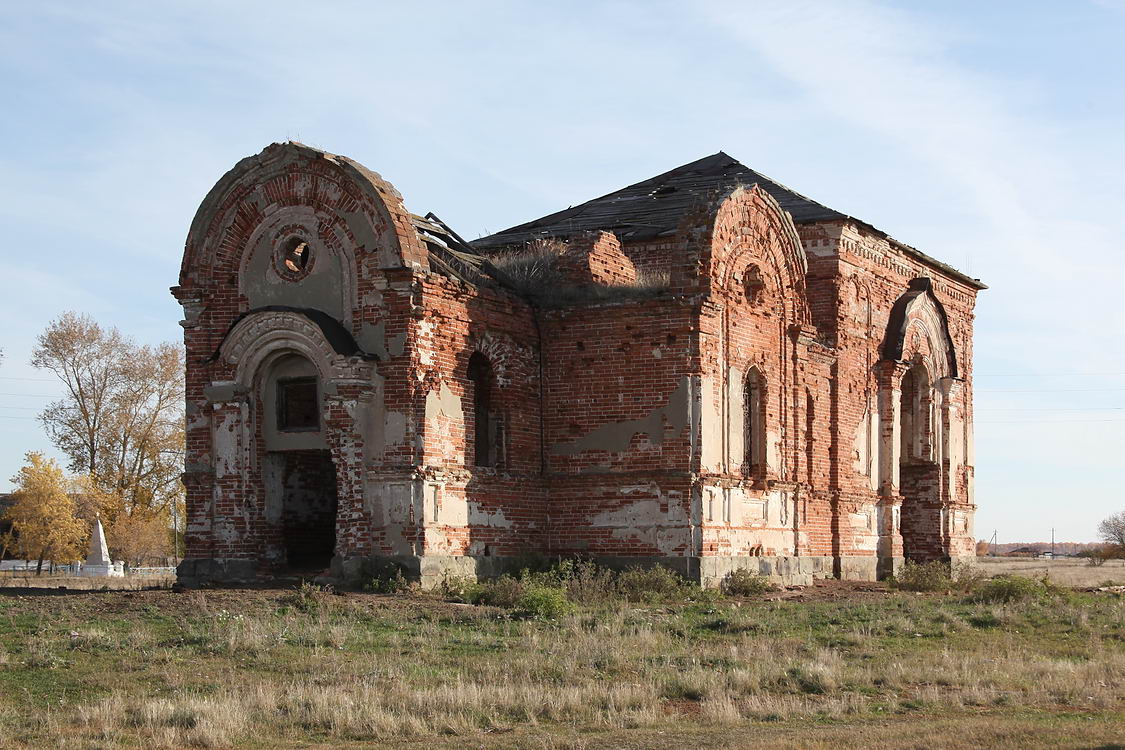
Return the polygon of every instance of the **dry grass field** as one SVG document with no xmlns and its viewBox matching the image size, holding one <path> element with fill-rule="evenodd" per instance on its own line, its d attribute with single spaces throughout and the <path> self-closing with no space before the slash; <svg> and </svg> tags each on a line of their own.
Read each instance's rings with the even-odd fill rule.
<svg viewBox="0 0 1125 750">
<path fill-rule="evenodd" d="M 792 747 L 934 748 L 1125 747 L 1125 598 L 1111 593 L 1079 593 L 1037 584 L 1009 602 L 994 594 L 904 592 L 877 585 L 827 581 L 808 590 L 737 597 L 687 593 L 640 602 L 594 599 L 554 619 L 518 619 L 511 610 L 446 602 L 430 594 L 336 594 L 319 589 L 104 592 L 0 591 L 0 747 L 70 748 L 293 747 L 541 748 Z"/>
<path fill-rule="evenodd" d="M 998 575 L 1005 574 L 1039 578 L 1046 576 L 1052 581 L 1060 585 L 1077 587 L 1093 587 L 1108 583 L 1116 585 L 1125 585 L 1125 560 L 1121 559 L 1109 560 L 1099 566 L 1092 566 L 1085 559 L 1073 558 L 1043 559 L 1034 558 L 980 557 L 975 562 L 986 575 Z"/>
</svg>

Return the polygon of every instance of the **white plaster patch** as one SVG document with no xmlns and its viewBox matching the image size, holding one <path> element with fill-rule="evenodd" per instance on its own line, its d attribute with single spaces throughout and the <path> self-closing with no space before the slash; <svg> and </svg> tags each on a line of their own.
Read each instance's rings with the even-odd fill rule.
<svg viewBox="0 0 1125 750">
<path fill-rule="evenodd" d="M 686 514 L 681 504 L 668 504 L 668 511 L 661 509 L 662 502 L 658 499 L 639 500 L 617 509 L 599 514 L 591 519 L 591 526 L 610 529 L 612 538 L 626 540 L 638 540 L 658 550 L 663 554 L 670 555 L 685 542 L 685 532 L 683 528 L 669 527 L 675 524 L 686 524 L 687 520 Z M 654 486 L 653 491 L 659 492 Z"/>
<path fill-rule="evenodd" d="M 229 543 L 237 541 L 240 535 L 234 525 L 228 521 L 217 521 L 213 528 L 212 534 L 217 541 Z"/>
<path fill-rule="evenodd" d="M 407 415 L 400 412 L 387 412 L 385 416 L 384 425 L 384 431 L 385 443 L 389 446 L 401 444 L 405 441 L 406 437 Z"/>
<path fill-rule="evenodd" d="M 766 461 L 769 474 L 784 475 L 785 471 L 781 461 L 782 453 L 781 449 L 782 441 L 781 435 L 777 432 L 767 431 L 766 450 Z"/>
<path fill-rule="evenodd" d="M 427 420 L 442 416 L 459 419 L 462 415 L 462 407 L 461 398 L 451 391 L 445 381 L 442 381 L 439 390 L 427 392 L 425 412 Z"/>
<path fill-rule="evenodd" d="M 743 384 L 744 376 L 740 369 L 731 367 L 728 374 L 728 398 L 727 419 L 728 423 L 727 436 L 727 459 L 729 468 L 736 468 L 741 465 L 745 459 L 745 396 Z"/>
<path fill-rule="evenodd" d="M 424 319 L 417 323 L 417 329 L 419 338 L 423 340 L 429 340 L 433 338 L 435 334 L 435 324 L 432 320 Z M 428 347 L 420 346 L 417 349 L 419 363 L 424 366 L 434 366 L 435 362 L 434 354 Z"/>
<path fill-rule="evenodd" d="M 238 458 L 240 445 L 239 436 L 239 418 L 235 415 L 227 413 L 224 417 L 222 422 L 216 427 L 213 442 L 215 477 L 220 478 L 239 473 L 239 462 Z"/>
<path fill-rule="evenodd" d="M 723 427 L 720 416 L 720 402 L 715 397 L 715 383 L 711 377 L 702 377 L 700 384 L 701 412 L 701 431 L 702 435 L 701 456 L 702 467 L 706 470 L 721 471 L 722 453 L 722 433 Z"/>
<path fill-rule="evenodd" d="M 404 526 L 413 523 L 418 514 L 414 508 L 414 482 L 370 482 L 367 487 L 365 508 L 370 515 L 373 525 L 383 531 L 386 542 L 393 554 L 415 554 L 406 540 L 403 533 Z"/>
<path fill-rule="evenodd" d="M 763 526 L 767 523 L 768 503 L 763 499 L 744 499 L 742 506 L 742 518 L 741 525 L 746 526 Z"/>
<path fill-rule="evenodd" d="M 479 503 L 472 502 L 468 502 L 468 524 L 472 526 L 480 526 L 496 528 L 512 528 L 513 522 L 505 517 L 502 511 L 498 509 L 489 511 L 482 509 Z"/>
</svg>

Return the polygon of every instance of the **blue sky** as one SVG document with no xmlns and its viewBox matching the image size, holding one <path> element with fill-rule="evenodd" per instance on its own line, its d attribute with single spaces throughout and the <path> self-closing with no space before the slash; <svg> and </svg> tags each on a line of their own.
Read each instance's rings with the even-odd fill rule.
<svg viewBox="0 0 1125 750">
<path fill-rule="evenodd" d="M 469 239 L 542 215 L 720 150 L 826 204 L 862 219 L 990 284 L 976 308 L 977 536 L 1014 540 L 1094 540 L 1097 520 L 1125 508 L 1125 364 L 1121 219 L 1125 184 L 1125 0 L 1050 2 L 706 2 L 322 2 L 38 2 L 0 5 L 0 80 L 6 106 L 0 125 L 0 220 L 5 232 L 1 281 L 0 489 L 32 448 L 53 452 L 33 416 L 59 388 L 27 365 L 35 335 L 64 309 L 84 311 L 148 343 L 179 338 L 180 310 L 170 296 L 190 219 L 206 191 L 236 160 L 289 137 L 355 158 L 396 184 L 413 212 L 434 211 Z"/>
</svg>

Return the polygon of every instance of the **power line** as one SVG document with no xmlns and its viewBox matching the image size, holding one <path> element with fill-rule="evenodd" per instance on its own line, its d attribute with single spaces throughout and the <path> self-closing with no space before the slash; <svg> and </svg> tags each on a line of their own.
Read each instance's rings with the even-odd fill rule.
<svg viewBox="0 0 1125 750">
<path fill-rule="evenodd" d="M 0 380 L 32 381 L 39 382 L 58 382 L 58 380 L 54 378 L 32 378 L 20 377 L 0 376 Z"/>
<path fill-rule="evenodd" d="M 1053 424 L 1092 423 L 1117 422 L 1125 422 L 1125 419 L 1092 419 L 1088 420 L 1082 419 L 1047 419 L 1041 420 L 1029 419 L 1023 420 L 976 420 L 974 424 L 1021 424 L 1042 423 Z"/>
<path fill-rule="evenodd" d="M 18 393 L 0 392 L 0 396 L 24 397 L 41 398 L 54 398 L 63 394 L 36 394 Z"/>
<path fill-rule="evenodd" d="M 1003 408 L 984 407 L 975 409 L 978 411 L 1008 411 L 1031 412 L 1051 412 L 1060 411 L 1064 412 L 1073 411 L 1106 411 L 1125 410 L 1125 407 L 1086 407 L 1064 408 Z"/>
<path fill-rule="evenodd" d="M 1125 372 L 1103 372 L 1099 373 L 994 373 L 974 373 L 972 377 L 1075 377 L 1112 377 L 1125 376 Z"/>
<path fill-rule="evenodd" d="M 1041 393 L 1064 392 L 1094 392 L 1117 391 L 1125 391 L 1125 387 L 1110 387 L 1106 388 L 1090 388 L 1068 389 L 982 389 L 975 391 L 978 393 Z"/>
</svg>

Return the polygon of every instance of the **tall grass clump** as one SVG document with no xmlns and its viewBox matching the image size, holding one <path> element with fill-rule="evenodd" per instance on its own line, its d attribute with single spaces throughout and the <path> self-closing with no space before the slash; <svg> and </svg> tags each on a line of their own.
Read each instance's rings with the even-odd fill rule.
<svg viewBox="0 0 1125 750">
<path fill-rule="evenodd" d="M 724 595 L 739 597 L 749 597 L 758 596 L 774 588 L 768 578 L 746 569 L 739 569 L 731 572 L 721 581 L 721 590 Z"/>
<path fill-rule="evenodd" d="M 391 561 L 369 561 L 361 569 L 359 576 L 359 582 L 364 591 L 380 594 L 402 594 L 410 591 L 412 587 L 405 575 L 403 567 Z"/>
<path fill-rule="evenodd" d="M 288 606 L 302 613 L 315 613 L 330 608 L 331 604 L 332 588 L 328 586 L 322 586 L 305 581 L 296 589 L 283 595 L 279 600 L 282 605 Z"/>
<path fill-rule="evenodd" d="M 935 561 L 924 563 L 917 563 L 907 559 L 898 574 L 891 579 L 891 586 L 897 589 L 916 592 L 940 592 L 949 591 L 954 588 L 954 582 L 949 564 L 939 561 Z"/>
<path fill-rule="evenodd" d="M 1024 577 L 1007 575 L 1002 575 L 978 583 L 973 589 L 970 598 L 974 602 L 995 604 L 1016 602 L 1039 598 L 1051 593 L 1053 589 L 1046 580 L 1036 580 Z"/>
<path fill-rule="evenodd" d="M 575 304 L 622 301 L 652 297 L 666 290 L 671 282 L 667 270 L 639 269 L 633 282 L 626 284 L 608 284 L 598 283 L 576 284 L 567 280 L 560 267 L 560 260 L 567 251 L 568 243 L 555 239 L 541 239 L 530 242 L 525 248 L 488 258 L 486 268 L 505 286 L 536 304 L 548 307 L 558 307 Z"/>
<path fill-rule="evenodd" d="M 563 588 L 535 578 L 525 572 L 519 577 L 505 575 L 488 581 L 474 582 L 459 578 L 447 578 L 439 588 L 447 599 L 478 605 L 490 606 L 508 610 L 514 618 L 526 619 L 553 620 L 574 611 L 574 607 Z"/>
<path fill-rule="evenodd" d="M 564 559 L 551 566 L 535 570 L 526 567 L 517 575 L 504 575 L 491 580 L 477 582 L 468 578 L 446 577 L 437 588 L 445 600 L 497 607 L 511 611 L 514 615 L 538 619 L 551 619 L 573 611 L 575 605 L 601 606 L 624 602 L 637 603 L 663 603 L 682 602 L 702 598 L 713 598 L 714 594 L 706 592 L 665 566 L 631 567 L 619 573 L 588 560 Z"/>
<path fill-rule="evenodd" d="M 693 593 L 699 593 L 700 589 L 683 578 L 669 568 L 659 565 L 648 567 L 630 567 L 618 575 L 618 588 L 621 597 L 627 601 L 651 603 L 689 600 Z"/>
<path fill-rule="evenodd" d="M 533 240 L 522 250 L 489 257 L 488 263 L 495 276 L 503 283 L 514 291 L 524 296 L 537 297 L 558 286 L 562 283 L 558 260 L 566 250 L 566 243 L 555 239 Z"/>
</svg>

